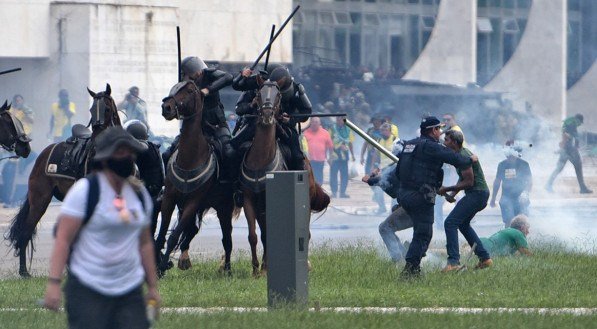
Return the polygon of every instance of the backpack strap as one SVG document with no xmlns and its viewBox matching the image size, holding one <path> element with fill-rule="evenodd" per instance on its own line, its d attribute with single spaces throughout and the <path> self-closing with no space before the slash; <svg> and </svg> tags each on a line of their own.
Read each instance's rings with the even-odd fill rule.
<svg viewBox="0 0 597 329">
<path fill-rule="evenodd" d="M 87 176 L 86 178 L 89 182 L 89 190 L 87 198 L 87 203 L 85 215 L 83 219 L 82 225 L 81 227 L 85 226 L 89 221 L 94 212 L 97 205 L 99 201 L 100 188 L 99 187 L 99 179 L 96 173 Z"/>
</svg>

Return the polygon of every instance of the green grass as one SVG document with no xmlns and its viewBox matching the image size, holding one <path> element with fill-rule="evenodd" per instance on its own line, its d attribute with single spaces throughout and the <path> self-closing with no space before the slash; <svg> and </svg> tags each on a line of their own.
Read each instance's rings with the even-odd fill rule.
<svg viewBox="0 0 597 329">
<path fill-rule="evenodd" d="M 438 265 L 426 265 L 424 278 L 416 280 L 404 281 L 399 278 L 399 271 L 393 263 L 378 255 L 377 249 L 367 244 L 334 248 L 316 248 L 309 257 L 315 269 L 310 274 L 309 297 L 311 307 L 316 302 L 322 307 L 350 306 L 359 307 L 501 307 L 528 308 L 597 307 L 597 286 L 595 282 L 597 256 L 563 251 L 560 246 L 530 246 L 536 251 L 533 257 L 510 257 L 496 258 L 493 269 L 446 274 L 440 273 Z M 596 319 L 595 315 L 574 317 L 566 315 L 550 316 L 515 314 L 457 315 L 403 314 L 356 314 L 310 313 L 287 310 L 267 313 L 194 315 L 164 314 L 157 328 L 214 327 L 268 327 L 275 328 L 294 327 L 301 321 L 308 328 L 336 328 L 395 327 L 401 324 L 405 326 L 438 327 L 449 321 L 450 326 L 487 328 L 531 326 L 536 327 L 589 327 Z M 190 271 L 170 270 L 159 285 L 165 307 L 263 307 L 267 305 L 266 278 L 252 278 L 249 259 L 243 257 L 233 263 L 233 277 L 223 277 L 216 272 L 217 261 L 196 261 Z M 29 280 L 12 279 L 0 281 L 0 308 L 35 308 L 35 301 L 43 296 L 46 278 L 34 278 Z M 0 312 L 0 328 L 4 322 L 14 324 L 14 328 L 28 327 L 47 328 L 64 327 L 64 314 L 58 315 L 47 312 Z"/>
</svg>

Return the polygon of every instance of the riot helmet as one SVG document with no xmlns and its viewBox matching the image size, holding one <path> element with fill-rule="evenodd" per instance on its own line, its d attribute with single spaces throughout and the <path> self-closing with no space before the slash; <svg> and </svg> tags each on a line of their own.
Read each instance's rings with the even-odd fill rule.
<svg viewBox="0 0 597 329">
<path fill-rule="evenodd" d="M 273 70 L 270 75 L 269 80 L 277 82 L 283 99 L 288 99 L 294 95 L 293 80 L 287 68 L 283 66 L 279 66 Z"/>
<path fill-rule="evenodd" d="M 193 78 L 201 72 L 202 70 L 208 68 L 204 61 L 199 58 L 195 56 L 190 56 L 182 60 L 181 65 L 181 69 L 183 76 Z"/>
<path fill-rule="evenodd" d="M 146 141 L 149 137 L 148 134 L 148 130 L 145 124 L 142 122 L 138 120 L 128 120 L 124 125 L 125 130 L 138 140 L 142 141 Z"/>
</svg>

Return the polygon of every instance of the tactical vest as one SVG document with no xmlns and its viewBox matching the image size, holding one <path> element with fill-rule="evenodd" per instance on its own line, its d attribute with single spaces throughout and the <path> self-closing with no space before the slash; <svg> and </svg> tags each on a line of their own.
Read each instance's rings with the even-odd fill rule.
<svg viewBox="0 0 597 329">
<path fill-rule="evenodd" d="M 437 190 L 442 184 L 443 178 L 442 161 L 435 159 L 430 155 L 424 152 L 425 148 L 430 146 L 431 141 L 423 138 L 417 138 L 406 142 L 400 155 L 399 168 L 397 172 L 400 182 L 402 188 L 419 190 L 426 185 Z"/>
<path fill-rule="evenodd" d="M 151 142 L 148 142 L 148 150 L 138 155 L 136 163 L 140 172 L 140 178 L 144 183 L 151 196 L 154 197 L 158 194 L 164 184 L 164 171 L 162 163 L 162 159 L 159 150 L 159 146 Z"/>
</svg>

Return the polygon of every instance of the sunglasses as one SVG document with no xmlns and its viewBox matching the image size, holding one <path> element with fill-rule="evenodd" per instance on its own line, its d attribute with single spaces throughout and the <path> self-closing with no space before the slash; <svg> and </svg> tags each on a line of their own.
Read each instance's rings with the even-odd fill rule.
<svg viewBox="0 0 597 329">
<path fill-rule="evenodd" d="M 117 195 L 113 201 L 113 205 L 117 210 L 118 211 L 120 220 L 126 223 L 130 223 L 131 214 L 127 207 L 126 206 L 126 201 L 119 195 Z"/>
</svg>

